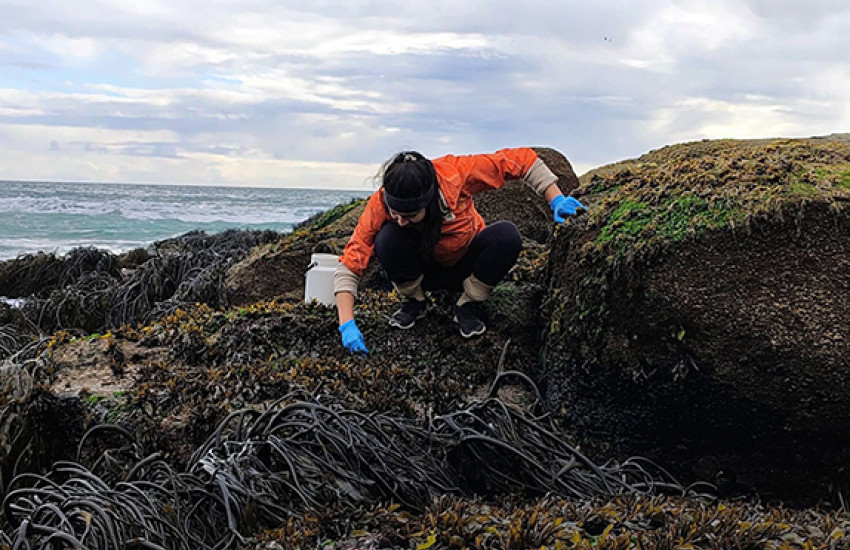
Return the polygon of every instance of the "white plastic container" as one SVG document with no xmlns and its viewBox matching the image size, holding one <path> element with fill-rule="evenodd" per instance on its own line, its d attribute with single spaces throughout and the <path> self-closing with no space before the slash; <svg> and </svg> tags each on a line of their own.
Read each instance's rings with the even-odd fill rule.
<svg viewBox="0 0 850 550">
<path fill-rule="evenodd" d="M 335 305 L 334 290 L 334 274 L 336 270 L 338 262 L 338 256 L 333 254 L 326 254 L 318 253 L 311 255 L 311 262 L 306 273 L 305 292 L 305 302 L 309 302 L 314 299 L 321 303 L 328 305 Z"/>
</svg>

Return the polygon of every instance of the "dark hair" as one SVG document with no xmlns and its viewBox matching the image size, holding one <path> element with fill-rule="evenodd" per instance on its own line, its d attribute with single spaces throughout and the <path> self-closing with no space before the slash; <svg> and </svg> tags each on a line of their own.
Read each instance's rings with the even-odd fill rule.
<svg viewBox="0 0 850 550">
<path fill-rule="evenodd" d="M 399 204 L 416 205 L 407 209 L 401 208 L 396 210 L 405 213 L 425 208 L 426 212 L 420 247 L 420 257 L 427 262 L 432 256 L 434 247 L 441 236 L 442 214 L 440 207 L 437 175 L 432 162 L 417 151 L 405 151 L 397 154 L 383 165 L 380 176 L 387 201 L 391 206 L 394 201 Z"/>
</svg>

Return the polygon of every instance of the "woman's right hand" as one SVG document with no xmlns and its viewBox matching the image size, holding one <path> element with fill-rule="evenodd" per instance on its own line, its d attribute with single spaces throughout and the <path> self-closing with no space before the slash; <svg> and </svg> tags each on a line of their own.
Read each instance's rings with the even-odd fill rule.
<svg viewBox="0 0 850 550">
<path fill-rule="evenodd" d="M 353 318 L 339 326 L 338 330 L 341 333 L 343 346 L 350 352 L 357 353 L 368 354 L 368 350 L 365 345 L 364 337 L 357 326 Z"/>
</svg>

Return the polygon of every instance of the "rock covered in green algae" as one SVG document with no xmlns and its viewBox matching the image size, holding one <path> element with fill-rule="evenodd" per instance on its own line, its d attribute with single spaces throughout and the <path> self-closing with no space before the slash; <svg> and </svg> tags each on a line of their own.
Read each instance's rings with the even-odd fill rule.
<svg viewBox="0 0 850 550">
<path fill-rule="evenodd" d="M 686 475 L 713 478 L 727 488 L 753 487 L 767 494 L 814 497 L 826 493 L 828 483 L 839 483 L 850 452 L 845 420 L 850 412 L 850 395 L 847 391 L 850 339 L 850 135 L 806 139 L 705 141 L 671 146 L 585 174 L 577 194 L 591 207 L 588 215 L 557 231 L 551 250 L 550 309 L 547 367 L 561 379 L 549 387 L 552 400 L 564 404 L 567 418 L 598 443 L 687 465 Z"/>
</svg>

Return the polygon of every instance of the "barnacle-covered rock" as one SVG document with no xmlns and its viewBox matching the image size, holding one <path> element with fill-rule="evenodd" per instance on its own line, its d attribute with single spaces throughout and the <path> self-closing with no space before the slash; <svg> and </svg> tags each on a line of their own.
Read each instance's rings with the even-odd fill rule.
<svg viewBox="0 0 850 550">
<path fill-rule="evenodd" d="M 810 139 L 705 141 L 672 146 L 585 174 L 578 192 L 590 212 L 557 231 L 550 254 L 548 368 L 561 379 L 550 386 L 551 401 L 561 404 L 573 425 L 605 444 L 686 464 L 689 474 L 713 477 L 722 484 L 755 487 L 765 495 L 823 491 L 850 459 L 850 438 L 845 427 L 850 408 L 848 361 L 850 342 L 850 139 L 844 135 Z"/>
</svg>

